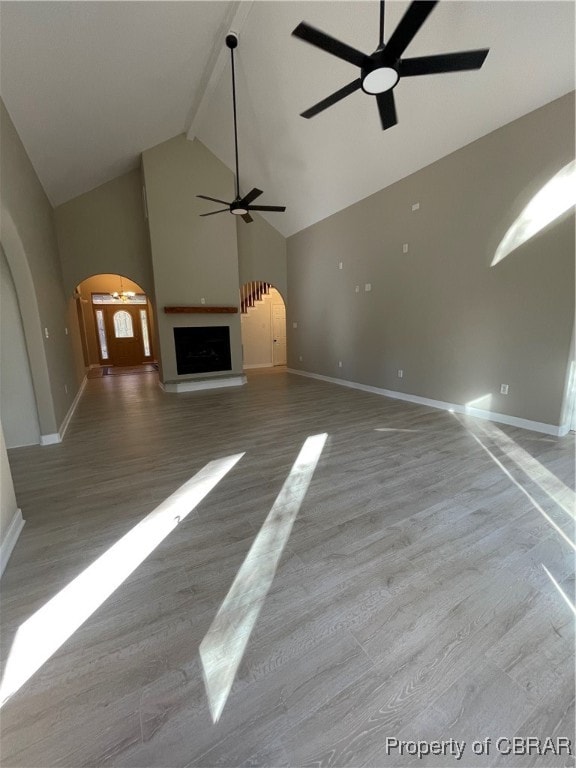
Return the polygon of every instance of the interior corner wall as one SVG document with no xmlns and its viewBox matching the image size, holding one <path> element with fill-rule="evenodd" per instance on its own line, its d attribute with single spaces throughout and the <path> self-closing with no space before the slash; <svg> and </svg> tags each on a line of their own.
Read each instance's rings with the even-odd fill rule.
<svg viewBox="0 0 576 768">
<path fill-rule="evenodd" d="M 67 301 L 67 323 L 73 354 L 74 365 L 77 373 L 77 378 L 84 379 L 88 365 L 88 360 L 83 351 L 83 344 L 82 331 L 80 327 L 77 305 L 77 300 L 71 296 Z"/>
<path fill-rule="evenodd" d="M 574 159 L 574 93 L 570 93 L 474 142 L 393 185 L 288 238 L 288 349 L 291 368 L 454 404 L 475 404 L 483 410 L 559 426 L 574 317 L 574 210 L 569 211 L 527 241 L 494 267 L 490 265 L 500 241 L 534 195 L 557 173 Z M 501 384 L 509 384 L 509 395 L 500 394 Z"/>
<path fill-rule="evenodd" d="M 150 252 L 145 215 L 141 174 L 139 168 L 114 179 L 57 207 L 54 212 L 66 295 L 71 297 L 78 283 L 94 275 L 104 273 L 119 274 L 138 283 L 147 294 L 151 296 L 153 285 Z"/>
<path fill-rule="evenodd" d="M 31 369 L 41 431 L 43 435 L 56 433 L 68 413 L 80 384 L 74 364 L 72 347 L 67 332 L 67 309 L 63 290 L 62 275 L 55 230 L 53 209 L 42 187 L 3 102 L 0 101 L 0 163 L 1 239 L 18 294 Z M 28 295 L 21 295 L 25 288 Z"/>
<path fill-rule="evenodd" d="M 254 281 L 263 281 L 272 284 L 281 294 L 285 302 L 287 301 L 287 271 L 286 238 L 257 213 L 253 213 L 253 223 L 247 224 L 237 217 L 237 231 L 240 285 Z"/>
<path fill-rule="evenodd" d="M 198 140 L 188 141 L 183 134 L 143 152 L 142 161 L 145 182 L 155 293 L 157 306 L 156 325 L 158 333 L 161 377 L 165 383 L 207 376 L 206 374 L 179 376 L 177 372 L 173 327 L 229 326 L 232 358 L 232 374 L 242 374 L 241 334 L 239 314 L 164 314 L 164 306 L 239 306 L 238 250 L 234 217 L 227 214 L 204 218 L 199 215 L 213 209 L 207 202 L 196 198 L 199 193 L 222 199 L 232 199 L 234 192 L 234 177 L 231 171 L 222 163 Z M 217 373 L 210 376 L 226 375 Z"/>
<path fill-rule="evenodd" d="M 40 440 L 40 430 L 35 397 L 24 331 L 14 282 L 3 249 L 0 243 L 0 418 L 7 448 L 38 444 Z"/>
<path fill-rule="evenodd" d="M 18 508 L 6 448 L 3 431 L 0 424 L 0 557 L 0 575 L 12 550 L 16 538 L 19 532 L 18 528 L 23 524 L 20 511 Z"/>
<path fill-rule="evenodd" d="M 570 351 L 566 373 L 563 401 L 560 422 L 563 431 L 576 430 L 576 324 L 573 328 L 570 345 Z"/>
</svg>

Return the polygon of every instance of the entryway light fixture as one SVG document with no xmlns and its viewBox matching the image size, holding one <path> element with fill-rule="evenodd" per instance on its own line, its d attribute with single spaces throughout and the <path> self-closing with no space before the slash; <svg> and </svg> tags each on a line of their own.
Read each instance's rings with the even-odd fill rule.
<svg viewBox="0 0 576 768">
<path fill-rule="evenodd" d="M 114 299 L 119 300 L 123 302 L 128 302 L 136 296 L 136 293 L 133 291 L 125 291 L 123 288 L 123 283 L 121 275 L 120 278 L 120 292 L 114 292 L 110 294 Z"/>
</svg>

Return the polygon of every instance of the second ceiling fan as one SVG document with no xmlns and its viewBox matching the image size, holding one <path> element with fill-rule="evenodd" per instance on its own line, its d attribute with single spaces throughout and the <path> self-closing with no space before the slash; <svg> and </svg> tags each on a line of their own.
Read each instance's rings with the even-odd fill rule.
<svg viewBox="0 0 576 768">
<path fill-rule="evenodd" d="M 412 2 L 388 41 L 384 43 L 384 0 L 380 0 L 380 16 L 379 45 L 373 53 L 368 55 L 336 39 L 305 22 L 301 22 L 293 31 L 293 35 L 327 52 L 360 68 L 360 77 L 345 86 L 302 113 L 304 118 L 311 118 L 359 89 L 370 95 L 375 94 L 383 131 L 398 123 L 397 121 L 393 89 L 402 77 L 480 69 L 490 49 L 482 49 L 402 59 L 402 55 L 439 0 L 416 0 Z"/>
<path fill-rule="evenodd" d="M 286 206 L 274 206 L 252 205 L 252 201 L 264 193 L 260 189 L 254 188 L 244 196 L 240 197 L 238 149 L 235 78 L 234 59 L 234 50 L 238 44 L 238 38 L 236 34 L 231 32 L 226 37 L 226 44 L 231 52 L 232 84 L 235 151 L 236 185 L 236 198 L 231 202 L 203 195 L 197 195 L 197 197 L 226 205 L 226 208 L 199 215 L 204 216 L 209 216 L 224 212 L 229 212 L 235 215 L 240 215 L 246 223 L 250 223 L 254 220 L 250 215 L 250 211 L 271 211 L 282 212 L 286 211 Z"/>
</svg>

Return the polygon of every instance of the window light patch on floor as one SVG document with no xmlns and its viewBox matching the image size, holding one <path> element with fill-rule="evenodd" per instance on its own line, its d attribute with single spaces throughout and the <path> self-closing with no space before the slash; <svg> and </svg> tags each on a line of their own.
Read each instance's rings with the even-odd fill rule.
<svg viewBox="0 0 576 768">
<path fill-rule="evenodd" d="M 327 434 L 320 434 L 307 438 L 286 479 L 283 486 L 236 576 L 233 583 L 208 631 L 200 645 L 200 657 L 211 714 L 214 724 L 218 721 L 224 708 L 249 639 L 273 581 L 278 565 L 326 442 Z"/>
<path fill-rule="evenodd" d="M 520 482 L 518 482 L 510 472 L 498 458 L 473 431 L 467 428 L 457 414 L 453 414 L 456 419 L 460 422 L 478 444 L 490 457 L 494 462 L 511 481 L 530 501 L 533 506 L 546 520 L 556 531 L 572 549 L 576 550 L 576 545 L 565 532 L 546 512 L 536 500 L 524 487 Z"/>
<path fill-rule="evenodd" d="M 576 615 L 576 606 L 570 599 L 566 593 L 545 565 L 542 563 L 542 567 L 545 572 L 556 589 L 564 601 L 568 606 L 572 612 Z"/>
<path fill-rule="evenodd" d="M 575 519 L 576 497 L 574 491 L 570 488 L 532 455 L 520 446 L 502 430 L 492 423 L 485 423 L 478 423 L 477 428 L 486 436 L 505 454 L 507 458 L 526 474 L 528 478 L 536 484 L 567 514 Z"/>
<path fill-rule="evenodd" d="M 419 430 L 411 429 L 389 428 L 375 428 L 375 431 L 382 432 L 394 432 L 415 433 L 421 431 Z"/>
<path fill-rule="evenodd" d="M 0 687 L 0 707 L 30 679 L 30 678 L 74 633 L 130 575 L 224 477 L 245 454 L 241 453 L 210 462 L 158 506 L 18 628 L 8 658 Z"/>
</svg>

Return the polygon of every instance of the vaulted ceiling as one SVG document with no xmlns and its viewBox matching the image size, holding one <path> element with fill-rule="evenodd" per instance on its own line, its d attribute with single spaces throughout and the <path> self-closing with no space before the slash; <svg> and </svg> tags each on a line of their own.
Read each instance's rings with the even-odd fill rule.
<svg viewBox="0 0 576 768">
<path fill-rule="evenodd" d="M 268 221 L 286 236 L 292 234 L 386 186 L 520 116 L 574 89 L 574 2 L 558 1 L 440 2 L 405 53 L 409 57 L 489 46 L 490 53 L 480 71 L 402 79 L 395 90 L 398 125 L 382 132 L 374 98 L 359 91 L 309 121 L 298 114 L 358 76 L 356 68 L 292 37 L 291 32 L 302 19 L 369 54 L 378 43 L 378 3 L 374 1 L 294 2 L 280 0 L 173 2 L 2 2 L 0 20 L 0 92 L 51 202 L 56 206 L 137 166 L 141 151 L 181 133 L 201 139 L 229 168 L 234 168 L 230 63 L 223 37 L 230 28 L 239 32 L 240 43 L 236 53 L 241 187 L 244 192 L 256 185 L 265 191 L 258 203 L 287 205 L 286 214 L 267 214 Z M 408 1 L 390 0 L 386 5 L 386 37 L 391 33 L 408 6 Z"/>
</svg>

